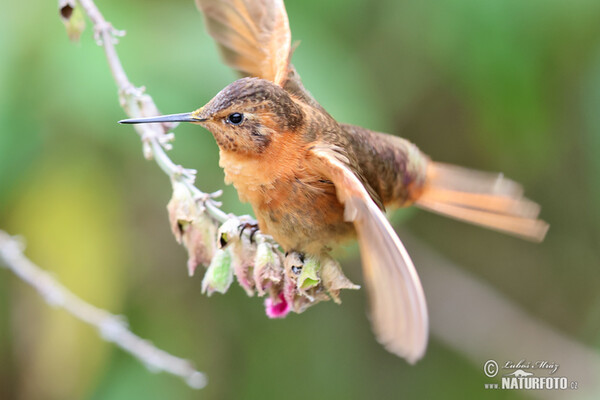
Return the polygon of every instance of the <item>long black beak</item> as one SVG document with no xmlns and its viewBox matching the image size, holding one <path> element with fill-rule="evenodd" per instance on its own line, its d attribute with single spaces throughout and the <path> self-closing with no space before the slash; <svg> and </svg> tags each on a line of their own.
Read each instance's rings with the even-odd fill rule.
<svg viewBox="0 0 600 400">
<path fill-rule="evenodd" d="M 175 114 L 160 116 L 144 118 L 128 119 L 117 121 L 121 124 L 136 124 L 153 123 L 176 122 L 201 122 L 206 121 L 206 118 L 198 118 L 192 115 L 194 113 L 182 113 L 178 114 Z"/>
</svg>

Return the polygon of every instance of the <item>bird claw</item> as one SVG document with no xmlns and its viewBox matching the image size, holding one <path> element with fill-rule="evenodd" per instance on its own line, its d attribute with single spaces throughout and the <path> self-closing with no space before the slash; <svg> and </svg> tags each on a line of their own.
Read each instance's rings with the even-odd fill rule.
<svg viewBox="0 0 600 400">
<path fill-rule="evenodd" d="M 256 222 L 245 222 L 240 224 L 238 228 L 239 230 L 239 236 L 241 240 L 241 238 L 243 234 L 246 229 L 250 229 L 249 240 L 250 238 L 250 243 L 253 244 L 254 242 L 254 236 L 259 229 L 258 223 Z"/>
</svg>

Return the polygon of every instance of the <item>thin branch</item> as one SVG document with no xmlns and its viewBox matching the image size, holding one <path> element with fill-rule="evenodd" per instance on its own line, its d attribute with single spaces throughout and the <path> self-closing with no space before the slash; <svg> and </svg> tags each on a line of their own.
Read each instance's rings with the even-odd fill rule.
<svg viewBox="0 0 600 400">
<path fill-rule="evenodd" d="M 194 368 L 191 362 L 174 356 L 156 347 L 148 341 L 141 338 L 130 331 L 124 318 L 110 313 L 86 302 L 71 292 L 50 275 L 32 262 L 23 254 L 24 246 L 22 242 L 0 230 L 0 264 L 3 264 L 25 282 L 36 289 L 49 305 L 63 309 L 79 319 L 95 327 L 99 332 L 102 338 L 115 344 L 141 361 L 153 372 L 167 372 L 182 377 L 190 387 L 198 389 L 203 388 L 206 384 L 206 376 Z"/>
<path fill-rule="evenodd" d="M 124 36 L 124 31 L 116 30 L 103 16 L 95 4 L 93 0 L 79 0 L 81 6 L 92 22 L 94 26 L 96 40 L 104 49 L 109 67 L 117 85 L 121 105 L 129 117 L 134 118 L 159 115 L 158 109 L 150 96 L 144 92 L 144 88 L 135 86 L 129 81 L 116 51 L 115 45 L 118 38 Z M 206 194 L 194 186 L 196 171 L 192 169 L 187 169 L 172 162 L 165 151 L 170 149 L 173 135 L 166 133 L 177 125 L 169 123 L 166 124 L 150 124 L 136 125 L 135 128 L 143 141 L 144 149 L 144 154 L 147 159 L 154 159 L 159 166 L 172 180 L 182 182 L 194 196 L 198 200 L 203 202 L 208 213 L 216 221 L 223 224 L 229 217 L 226 213 L 219 209 L 213 199 L 221 193 Z"/>
</svg>

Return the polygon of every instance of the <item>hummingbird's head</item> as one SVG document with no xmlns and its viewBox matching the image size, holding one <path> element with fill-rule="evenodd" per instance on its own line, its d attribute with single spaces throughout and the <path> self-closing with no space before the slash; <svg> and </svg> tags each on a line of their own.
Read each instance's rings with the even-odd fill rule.
<svg viewBox="0 0 600 400">
<path fill-rule="evenodd" d="M 302 124 L 304 117 L 302 110 L 284 89 L 267 80 L 256 78 L 242 78 L 232 83 L 226 87 L 204 106 L 190 113 L 186 113 L 155 117 L 120 121 L 122 123 L 181 122 L 189 122 L 201 125 L 211 132 L 222 150 L 248 154 L 264 152 L 278 135 L 294 134 Z"/>
</svg>

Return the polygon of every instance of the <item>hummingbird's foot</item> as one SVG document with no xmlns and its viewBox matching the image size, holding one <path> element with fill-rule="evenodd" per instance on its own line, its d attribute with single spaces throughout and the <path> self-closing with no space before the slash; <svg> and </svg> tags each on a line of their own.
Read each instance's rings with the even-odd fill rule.
<svg viewBox="0 0 600 400">
<path fill-rule="evenodd" d="M 258 223 L 256 222 L 246 222 L 241 224 L 238 228 L 239 230 L 239 237 L 241 238 L 243 234 L 246 229 L 250 229 L 250 236 L 249 234 L 250 243 L 253 244 L 254 242 L 254 236 L 259 229 Z"/>
</svg>

